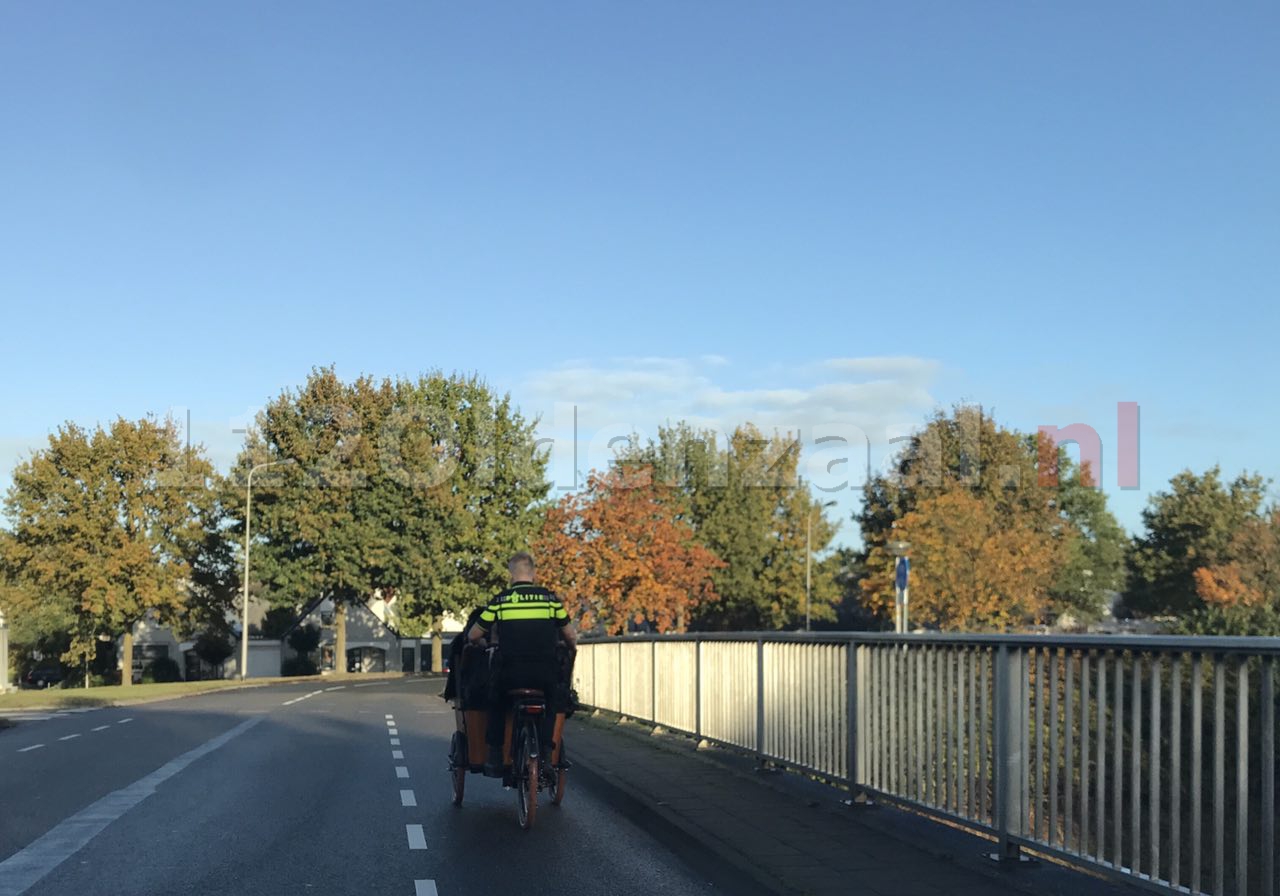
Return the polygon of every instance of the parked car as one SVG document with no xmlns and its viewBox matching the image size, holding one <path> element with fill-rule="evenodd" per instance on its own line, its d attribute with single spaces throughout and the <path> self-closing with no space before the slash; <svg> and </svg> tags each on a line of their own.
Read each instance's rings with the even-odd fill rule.
<svg viewBox="0 0 1280 896">
<path fill-rule="evenodd" d="M 47 688 L 61 683 L 64 678 L 62 671 L 56 668 L 36 668 L 28 671 L 22 680 L 24 687 L 39 689 Z"/>
</svg>

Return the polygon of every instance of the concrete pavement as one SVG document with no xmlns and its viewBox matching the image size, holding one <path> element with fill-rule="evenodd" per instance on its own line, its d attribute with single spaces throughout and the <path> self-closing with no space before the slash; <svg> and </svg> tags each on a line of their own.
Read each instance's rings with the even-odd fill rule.
<svg viewBox="0 0 1280 896">
<path fill-rule="evenodd" d="M 619 722 L 611 715 L 584 716 L 571 721 L 565 740 L 576 778 L 592 777 L 624 794 L 633 806 L 645 808 L 636 821 L 649 830 L 666 827 L 679 831 L 687 846 L 738 870 L 774 893 L 813 896 L 1136 896 L 1139 890 L 1045 862 L 1033 867 L 1004 872 L 982 857 L 994 847 L 990 841 L 887 806 L 849 808 L 844 802 L 849 794 L 794 774 L 757 772 L 753 759 L 724 749 L 699 750 L 693 739 L 653 734 L 647 726 Z"/>
</svg>

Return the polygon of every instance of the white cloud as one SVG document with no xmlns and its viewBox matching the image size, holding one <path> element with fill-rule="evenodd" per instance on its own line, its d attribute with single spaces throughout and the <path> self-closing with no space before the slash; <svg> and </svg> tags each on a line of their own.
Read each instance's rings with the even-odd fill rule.
<svg viewBox="0 0 1280 896">
<path fill-rule="evenodd" d="M 656 436 L 659 427 L 682 420 L 726 435 L 742 424 L 752 423 L 765 433 L 798 433 L 804 449 L 800 468 L 816 488 L 850 495 L 865 479 L 868 445 L 875 446 L 882 457 L 889 449 L 888 440 L 905 429 L 919 428 L 937 403 L 930 391 L 941 364 L 921 358 L 838 358 L 787 370 L 771 369 L 767 374 L 776 381 L 760 385 L 760 367 L 740 368 L 722 358 L 620 358 L 598 362 L 577 360 L 535 373 L 513 393 L 526 411 L 541 415 L 540 435 L 553 441 L 551 473 L 559 489 L 573 488 L 574 459 L 568 452 L 575 446 L 578 474 L 606 467 L 614 456 L 610 444 L 635 432 L 643 439 Z"/>
</svg>

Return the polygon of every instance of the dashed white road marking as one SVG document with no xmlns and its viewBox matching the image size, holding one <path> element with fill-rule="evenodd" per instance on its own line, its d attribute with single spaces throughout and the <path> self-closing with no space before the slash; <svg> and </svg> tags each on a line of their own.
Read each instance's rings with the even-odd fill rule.
<svg viewBox="0 0 1280 896">
<path fill-rule="evenodd" d="M 415 896 L 438 896 L 438 892 L 434 880 L 415 880 Z"/>
<path fill-rule="evenodd" d="M 401 789 L 400 794 L 401 802 L 403 807 L 416 807 L 417 805 L 415 794 L 413 790 L 405 789 Z"/>
<path fill-rule="evenodd" d="M 31 746 L 30 746 L 17 750 L 17 752 L 26 752 L 42 748 L 45 744 L 36 744 Z"/>
<path fill-rule="evenodd" d="M 404 758 L 403 751 L 398 749 L 392 751 L 392 759 L 403 760 Z"/>
<path fill-rule="evenodd" d="M 406 766 L 396 766 L 395 770 L 397 778 L 402 779 L 409 779 L 409 772 Z"/>
<path fill-rule="evenodd" d="M 391 720 L 389 719 L 394 719 L 394 715 L 392 714 L 386 714 L 385 717 L 386 719 Z"/>
<path fill-rule="evenodd" d="M 388 731 L 389 735 L 394 736 L 398 736 L 398 729 L 394 728 L 390 728 Z"/>
<path fill-rule="evenodd" d="M 132 722 L 134 720 L 131 716 L 130 718 L 126 718 L 121 720 L 118 720 L 117 724 L 124 724 Z"/>
<path fill-rule="evenodd" d="M 66 741 L 77 738 L 81 736 L 78 732 L 74 734 L 72 734 L 58 738 L 59 741 Z"/>
<path fill-rule="evenodd" d="M 399 746 L 401 742 L 398 737 L 390 738 L 390 744 L 393 746 Z"/>
<path fill-rule="evenodd" d="M 304 695 L 282 703 L 283 706 L 289 706 L 323 693 L 323 690 L 317 690 Z"/>
<path fill-rule="evenodd" d="M 343 689 L 345 689 L 345 686 L 335 686 L 333 687 L 325 688 L 325 692 L 331 692 Z"/>
<path fill-rule="evenodd" d="M 376 686 L 382 682 L 371 682 L 367 683 L 353 684 L 353 688 L 358 688 Z"/>
<path fill-rule="evenodd" d="M 194 761 L 216 750 L 232 739 L 262 721 L 262 716 L 245 721 L 230 730 L 171 760 L 160 768 L 130 784 L 103 797 L 60 823 L 21 850 L 0 862 L 0 896 L 20 896 L 91 841 L 107 827 L 157 790 L 158 786 L 179 773 Z"/>
<path fill-rule="evenodd" d="M 105 730 L 109 728 L 109 725 L 99 726 L 90 730 L 94 732 Z"/>
<path fill-rule="evenodd" d="M 406 824 L 406 830 L 409 849 L 414 850 L 425 850 L 427 847 L 423 825 L 419 824 Z"/>
</svg>

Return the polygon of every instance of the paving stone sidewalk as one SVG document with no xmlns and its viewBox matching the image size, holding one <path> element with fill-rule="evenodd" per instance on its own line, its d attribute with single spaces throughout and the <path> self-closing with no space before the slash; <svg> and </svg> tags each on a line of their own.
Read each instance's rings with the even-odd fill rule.
<svg viewBox="0 0 1280 896">
<path fill-rule="evenodd" d="M 1046 863 L 1006 872 L 981 857 L 994 846 L 989 840 L 886 806 L 850 808 L 843 803 L 847 793 L 790 773 L 759 773 L 750 758 L 724 749 L 699 750 L 690 738 L 653 734 L 648 727 L 584 713 L 570 722 L 565 743 L 576 774 L 581 771 L 652 811 L 654 823 L 666 823 L 710 853 L 772 892 L 810 896 L 1015 896 L 1136 896 L 1140 890 Z"/>
</svg>

